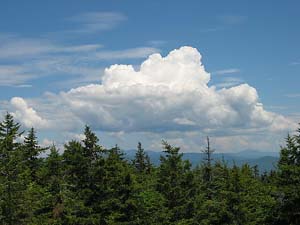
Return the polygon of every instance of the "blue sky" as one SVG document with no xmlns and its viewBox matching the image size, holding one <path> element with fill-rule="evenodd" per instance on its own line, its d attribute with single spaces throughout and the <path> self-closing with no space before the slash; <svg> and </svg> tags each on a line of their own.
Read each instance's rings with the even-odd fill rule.
<svg viewBox="0 0 300 225">
<path fill-rule="evenodd" d="M 227 89 L 246 83 L 255 89 L 258 95 L 257 103 L 262 104 L 267 112 L 275 113 L 294 123 L 300 120 L 300 92 L 298 87 L 300 67 L 300 26 L 299 1 L 127 1 L 123 0 L 113 1 L 8 1 L 2 0 L 0 4 L 0 61 L 1 111 L 12 111 L 24 126 L 37 125 L 41 142 L 54 141 L 61 143 L 58 137 L 71 138 L 78 137 L 82 123 L 93 124 L 92 120 L 103 119 L 90 114 L 75 113 L 73 121 L 64 121 L 66 128 L 57 130 L 28 121 L 34 117 L 30 117 L 30 112 L 48 121 L 59 120 L 51 117 L 51 113 L 60 112 L 61 106 L 71 113 L 76 109 L 70 108 L 75 101 L 73 96 L 67 104 L 61 100 L 70 96 L 70 90 L 93 84 L 101 84 L 105 69 L 114 64 L 130 64 L 138 71 L 141 63 L 154 53 L 159 53 L 164 57 L 171 51 L 182 46 L 191 46 L 201 53 L 202 57 L 201 61 L 211 76 L 208 87 L 215 86 L 216 90 Z M 258 128 L 253 121 L 244 122 L 240 121 L 227 126 L 218 121 L 218 129 L 213 125 L 194 126 L 191 122 L 200 121 L 200 115 L 193 111 L 196 106 L 183 104 L 177 109 L 182 117 L 173 119 L 177 125 L 162 122 L 162 126 L 145 127 L 141 122 L 148 123 L 153 114 L 138 121 L 131 117 L 134 113 L 130 111 L 116 118 L 106 107 L 102 113 L 115 120 L 115 129 L 110 129 L 108 125 L 101 122 L 94 127 L 106 141 L 106 145 L 120 144 L 127 148 L 133 148 L 138 140 L 143 140 L 149 149 L 158 149 L 161 138 L 165 138 L 176 144 L 181 145 L 185 151 L 195 151 L 192 145 L 201 143 L 206 134 L 215 137 L 215 145 L 222 151 L 235 151 L 251 148 L 266 150 L 276 150 L 279 143 L 273 141 L 290 131 L 287 127 L 275 133 L 270 131 L 269 137 L 255 145 L 249 145 L 263 129 L 271 129 L 265 125 Z M 100 109 L 104 103 L 115 107 L 111 101 L 112 96 L 106 93 L 105 98 L 90 104 L 99 104 Z M 124 120 L 133 124 L 131 129 L 126 129 Z M 24 102 L 11 101 L 15 97 L 20 97 Z M 231 98 L 230 103 L 224 105 L 235 109 Z M 156 118 L 163 121 L 167 120 L 161 115 Z M 220 129 L 229 130 L 224 134 L 220 134 Z M 126 98 L 128 106 L 134 100 Z M 47 106 L 56 109 L 48 113 Z M 243 134 L 238 135 L 236 129 L 241 129 Z M 238 113 L 248 113 L 239 108 Z M 218 93 L 218 98 L 222 98 L 223 92 Z M 157 100 L 165 99 L 168 93 Z M 239 143 L 230 146 L 231 141 Z M 244 114 L 241 118 L 252 117 Z M 268 118 L 270 122 L 278 119 Z M 30 109 L 24 112 L 24 107 Z M 235 140 L 243 138 L 241 142 Z"/>
</svg>

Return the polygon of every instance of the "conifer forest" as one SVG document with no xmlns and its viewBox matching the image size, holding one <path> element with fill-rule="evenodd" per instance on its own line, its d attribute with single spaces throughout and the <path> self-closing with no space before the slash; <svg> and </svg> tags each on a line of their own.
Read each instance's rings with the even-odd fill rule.
<svg viewBox="0 0 300 225">
<path fill-rule="evenodd" d="M 81 141 L 71 140 L 67 142 L 62 149 L 58 149 L 55 145 L 44 148 L 39 145 L 36 132 L 34 128 L 24 132 L 11 114 L 7 113 L 0 125 L 0 224 L 5 225 L 27 224 L 32 225 L 52 224 L 59 225 L 107 225 L 111 224 L 142 225 L 165 225 L 169 224 L 186 225 L 254 225 L 281 224 L 300 225 L 300 128 L 296 133 L 285 138 L 285 145 L 280 148 L 280 158 L 275 168 L 269 172 L 259 171 L 256 166 L 252 167 L 246 164 L 239 166 L 228 166 L 224 160 L 213 160 L 214 153 L 207 137 L 207 143 L 202 153 L 206 156 L 196 167 L 192 167 L 190 162 L 182 159 L 180 148 L 163 141 L 162 146 L 163 153 L 158 166 L 154 166 L 143 147 L 142 143 L 138 143 L 134 160 L 126 160 L 124 153 L 119 146 L 107 149 L 101 145 L 101 138 L 97 137 L 88 125 L 83 132 L 85 138 Z M 20 140 L 21 135 L 26 137 Z"/>
</svg>

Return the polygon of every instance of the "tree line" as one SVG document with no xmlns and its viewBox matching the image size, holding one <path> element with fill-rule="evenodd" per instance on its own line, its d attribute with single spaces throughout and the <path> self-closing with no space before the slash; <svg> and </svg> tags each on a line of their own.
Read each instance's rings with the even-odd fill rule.
<svg viewBox="0 0 300 225">
<path fill-rule="evenodd" d="M 136 154 L 133 161 L 126 160 L 124 154 L 117 145 L 109 149 L 105 148 L 99 144 L 99 139 L 87 125 L 84 130 L 84 140 L 80 141 L 72 140 L 65 144 L 61 154 L 55 146 L 44 148 L 39 146 L 34 128 L 30 129 L 25 135 L 21 132 L 19 123 L 15 122 L 13 116 L 7 113 L 0 126 L 0 224 L 6 225 L 25 224 L 67 224 L 99 225 L 114 224 L 143 225 L 157 224 L 198 225 L 229 224 L 227 225 L 282 224 L 300 225 L 300 128 L 294 136 L 287 135 L 285 147 L 281 147 L 279 162 L 275 169 L 269 172 L 261 173 L 256 166 L 252 167 L 246 164 L 240 167 L 236 166 L 228 166 L 224 160 L 212 162 L 213 153 L 208 142 L 203 154 L 207 156 L 205 161 L 199 163 L 198 167 L 192 168 L 190 162 L 182 159 L 181 149 L 163 141 L 162 145 L 164 153 L 161 157 L 159 166 L 153 166 L 141 143 L 138 143 Z M 48 154 L 46 158 L 39 155 L 47 150 Z M 22 134 L 26 136 L 23 141 L 19 141 Z"/>
</svg>

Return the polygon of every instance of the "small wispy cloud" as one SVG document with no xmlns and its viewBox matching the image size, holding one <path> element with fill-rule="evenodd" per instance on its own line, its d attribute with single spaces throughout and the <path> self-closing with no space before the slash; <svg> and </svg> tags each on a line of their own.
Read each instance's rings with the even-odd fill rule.
<svg viewBox="0 0 300 225">
<path fill-rule="evenodd" d="M 127 17 L 121 13 L 117 12 L 86 12 L 88 13 L 83 13 L 67 19 L 69 21 L 75 23 L 76 28 L 72 29 L 74 30 L 69 30 L 69 32 L 82 33 L 93 33 L 114 28 L 115 27 L 120 23 L 128 19 L 127 18 Z"/>
<path fill-rule="evenodd" d="M 232 26 L 243 24 L 247 19 L 247 17 L 246 16 L 232 15 L 223 15 L 221 16 L 217 16 L 216 18 L 218 23 L 214 26 L 200 29 L 199 32 L 204 33 L 209 33 L 222 31 L 227 29 Z"/>
<path fill-rule="evenodd" d="M 0 33 L 0 86 L 9 86 L 21 88 L 27 88 L 31 87 L 31 81 L 50 76 L 55 77 L 53 81 L 58 80 L 69 85 L 73 85 L 97 81 L 100 80 L 103 69 L 103 65 L 109 60 L 144 58 L 153 53 L 161 51 L 157 47 L 151 45 L 119 50 L 112 50 L 106 49 L 100 44 L 69 45 L 65 40 L 60 41 L 50 36 L 40 36 L 44 38 L 23 37 L 16 34 L 6 33 Z M 63 31 L 53 32 L 60 36 L 64 34 L 84 33 L 91 34 L 100 31 L 112 29 L 128 18 L 121 13 L 115 12 L 85 12 L 66 19 L 69 21 L 69 28 Z M 163 43 L 156 41 L 157 46 Z"/>
<path fill-rule="evenodd" d="M 11 37 L 2 38 L 0 44 L 0 59 L 12 59 L 23 58 L 21 59 L 35 57 L 45 54 L 51 54 L 74 53 L 78 53 L 95 51 L 103 46 L 98 44 L 76 45 L 71 46 L 65 45 L 61 45 L 50 41 L 46 39 L 28 38 L 24 38 L 16 36 Z"/>
<path fill-rule="evenodd" d="M 214 85 L 218 88 L 226 88 L 235 86 L 240 84 L 244 82 L 244 80 L 240 78 L 234 77 L 226 77 L 222 79 L 222 81 Z"/>
<path fill-rule="evenodd" d="M 3 42 L 0 42 L 0 86 L 10 86 L 22 88 L 28 88 L 30 85 L 30 81 L 44 77 L 51 76 L 64 76 L 63 83 L 69 85 L 81 84 L 100 80 L 103 69 L 103 64 L 110 60 L 127 59 L 133 59 L 144 58 L 153 53 L 160 52 L 158 48 L 144 46 L 133 48 L 118 50 L 105 50 L 101 44 L 72 45 L 61 43 L 56 43 L 46 39 L 33 39 L 23 38 L 16 36 L 10 36 L 10 38 L 2 36 Z"/>
<path fill-rule="evenodd" d="M 22 85 L 17 85 L 14 87 L 21 88 L 30 88 L 34 86 L 30 84 L 20 84 Z"/>
<path fill-rule="evenodd" d="M 151 54 L 160 52 L 160 50 L 156 48 L 148 47 L 139 47 L 137 48 L 127 49 L 123 50 L 113 51 L 101 51 L 96 53 L 95 55 L 97 59 L 105 60 L 118 59 L 125 59 L 140 58 L 144 58 L 150 55 Z"/>
<path fill-rule="evenodd" d="M 165 45 L 167 42 L 163 40 L 151 40 L 150 42 L 149 40 L 147 44 L 151 46 L 157 47 Z"/>
<path fill-rule="evenodd" d="M 300 119 L 300 113 L 291 113 L 287 116 L 290 118 L 296 122 L 294 123 L 299 123 Z"/>
<path fill-rule="evenodd" d="M 231 68 L 227 69 L 219 70 L 212 72 L 212 74 L 219 75 L 229 74 L 238 73 L 240 72 L 240 69 L 236 68 Z"/>
<path fill-rule="evenodd" d="M 294 61 L 296 62 L 291 62 L 289 65 L 293 66 L 298 65 L 300 65 L 300 61 Z"/>
<path fill-rule="evenodd" d="M 300 98 L 300 93 L 291 93 L 289 94 L 284 95 L 289 98 Z"/>
<path fill-rule="evenodd" d="M 289 108 L 287 106 L 277 105 L 265 105 L 264 107 L 269 110 L 284 110 Z"/>
<path fill-rule="evenodd" d="M 247 20 L 247 16 L 235 15 L 221 15 L 223 16 L 218 16 L 218 20 L 222 23 L 226 25 L 238 25 L 243 23 Z"/>
<path fill-rule="evenodd" d="M 225 27 L 218 26 L 218 27 L 205 28 L 198 30 L 202 33 L 208 33 L 220 31 L 225 30 Z"/>
<path fill-rule="evenodd" d="M 30 79 L 31 79 L 36 76 L 29 71 L 27 71 L 23 66 L 17 65 L 0 65 L 0 86 L 14 86 L 27 85 L 26 82 Z"/>
</svg>

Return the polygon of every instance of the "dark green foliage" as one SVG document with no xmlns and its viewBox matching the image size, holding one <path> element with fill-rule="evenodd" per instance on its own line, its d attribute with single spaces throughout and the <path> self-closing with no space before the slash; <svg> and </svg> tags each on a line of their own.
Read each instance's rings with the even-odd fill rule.
<svg viewBox="0 0 300 225">
<path fill-rule="evenodd" d="M 161 163 L 159 169 L 158 167 L 157 190 L 165 197 L 166 206 L 169 210 L 169 218 L 171 222 L 180 221 L 186 219 L 190 219 L 193 215 L 193 203 L 194 193 L 193 174 L 191 171 L 191 164 L 187 161 L 182 161 L 182 154 L 179 153 L 180 148 L 174 147 L 167 143 L 163 141 L 164 152 L 166 153 L 166 156 L 161 156 Z"/>
<path fill-rule="evenodd" d="M 280 195 L 278 196 L 280 220 L 282 220 L 284 223 L 296 225 L 296 224 L 300 224 L 300 129 L 298 129 L 297 134 L 293 136 L 288 135 L 286 142 L 286 146 L 281 149 L 280 159 L 278 165 L 278 176 L 277 183 Z"/>
<path fill-rule="evenodd" d="M 66 225 L 71 224 L 94 225 L 112 225 L 116 224 L 137 225 L 169 225 L 173 224 L 182 225 L 236 225 L 289 224 L 296 225 L 300 224 L 300 128 L 295 136 L 288 136 L 286 140 L 286 146 L 282 148 L 277 170 L 260 173 L 257 166 L 251 167 L 247 164 L 240 166 L 229 166 L 223 161 L 212 160 L 213 154 L 208 137 L 205 152 L 205 159 L 193 170 L 190 162 L 182 159 L 182 155 L 179 148 L 163 142 L 164 153 L 161 157 L 161 164 L 157 167 L 152 166 L 149 158 L 139 142 L 135 158 L 132 162 L 126 161 L 124 154 L 117 145 L 109 150 L 98 144 L 99 140 L 95 133 L 86 125 L 84 132 L 85 138 L 81 141 L 72 140 L 65 144 L 62 155 L 54 145 L 49 149 L 41 148 L 38 143 L 34 128 L 30 129 L 25 139 L 21 141 L 20 125 L 14 122 L 13 118 L 10 114 L 6 114 L 4 121 L 0 123 L 0 224 L 49 224 Z M 41 152 L 48 150 L 48 157 L 40 157 Z"/>
<path fill-rule="evenodd" d="M 151 170 L 151 164 L 150 159 L 148 155 L 144 150 L 142 147 L 141 143 L 139 142 L 137 147 L 137 151 L 135 157 L 133 161 L 133 164 L 136 169 L 139 173 L 147 172 L 148 174 Z"/>
<path fill-rule="evenodd" d="M 1 183 L 0 192 L 0 205 L 1 209 L 0 221 L 5 224 L 15 224 L 19 223 L 22 212 L 20 212 L 20 208 L 22 192 L 24 190 L 24 186 L 23 182 L 18 182 L 18 179 L 22 170 L 22 159 L 20 156 L 21 154 L 20 143 L 17 143 L 16 139 L 21 136 L 22 132 L 19 131 L 20 125 L 14 122 L 13 117 L 7 113 L 4 120 L 0 125 L 0 185 Z"/>
<path fill-rule="evenodd" d="M 48 148 L 41 148 L 38 144 L 38 143 L 34 128 L 31 128 L 24 140 L 24 144 L 22 149 L 23 155 L 23 161 L 25 165 L 25 168 L 29 170 L 30 174 L 30 175 L 29 179 L 33 181 L 37 181 L 37 173 L 40 167 L 42 161 L 39 157 L 40 154 Z"/>
</svg>

